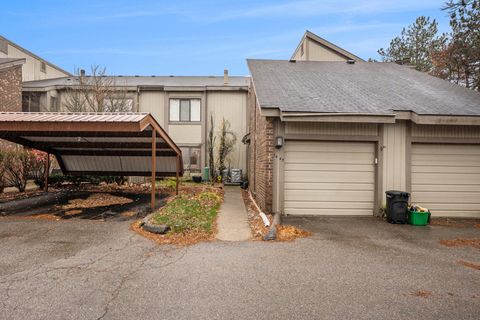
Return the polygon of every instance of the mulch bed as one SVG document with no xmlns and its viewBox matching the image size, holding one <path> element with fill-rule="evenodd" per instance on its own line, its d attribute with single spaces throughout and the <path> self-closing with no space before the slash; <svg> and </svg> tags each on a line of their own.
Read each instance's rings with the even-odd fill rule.
<svg viewBox="0 0 480 320">
<path fill-rule="evenodd" d="M 141 220 L 138 220 L 131 224 L 130 230 L 131 230 L 146 238 L 151 240 L 159 244 L 170 244 L 178 246 L 186 246 L 196 244 L 200 242 L 208 242 L 215 241 L 217 230 L 216 222 L 213 226 L 213 230 L 210 232 L 190 231 L 182 233 L 174 233 L 170 232 L 165 234 L 157 234 L 146 231 L 140 226 Z M 214 186 L 202 184 L 195 185 L 189 184 L 179 185 L 179 195 L 186 195 L 194 197 L 204 191 L 214 191 L 223 198 L 224 192 L 220 185 L 216 185 Z M 174 189 L 163 190 L 169 193 L 169 197 L 165 199 L 165 205 L 176 198 Z"/>
<path fill-rule="evenodd" d="M 90 208 L 102 207 L 116 205 L 132 203 L 134 201 L 128 198 L 112 195 L 110 193 L 106 193 L 102 192 L 103 193 L 95 193 L 91 194 L 88 198 L 84 199 L 80 198 L 71 200 L 65 205 L 60 206 L 60 209 L 65 210 L 75 209 Z"/>
<path fill-rule="evenodd" d="M 190 232 L 186 233 L 176 234 L 170 234 L 168 233 L 163 235 L 159 234 L 151 233 L 147 231 L 140 227 L 140 221 L 136 221 L 131 225 L 130 229 L 138 234 L 159 244 L 170 244 L 180 246 L 186 246 L 196 244 L 200 242 L 207 242 L 214 241 L 216 233 L 216 227 L 213 233 Z"/>
<path fill-rule="evenodd" d="M 262 219 L 259 214 L 258 210 L 250 198 L 248 191 L 242 189 L 242 195 L 247 211 L 248 215 L 248 219 L 252 234 L 253 240 L 263 240 L 264 236 L 269 232 L 269 228 L 265 227 Z M 277 236 L 275 241 L 292 241 L 298 238 L 308 237 L 311 236 L 311 233 L 293 226 L 287 225 L 277 225 Z M 271 224 L 274 216 L 270 214 L 266 214 Z"/>
<path fill-rule="evenodd" d="M 250 227 L 253 239 L 256 240 L 263 240 L 263 237 L 268 233 L 269 229 L 265 226 L 261 217 L 260 216 L 258 211 L 253 203 L 250 198 L 248 191 L 242 189 L 241 191 L 242 195 L 247 211 L 248 220 Z M 267 214 L 267 217 L 271 223 L 273 219 L 273 215 Z"/>
</svg>

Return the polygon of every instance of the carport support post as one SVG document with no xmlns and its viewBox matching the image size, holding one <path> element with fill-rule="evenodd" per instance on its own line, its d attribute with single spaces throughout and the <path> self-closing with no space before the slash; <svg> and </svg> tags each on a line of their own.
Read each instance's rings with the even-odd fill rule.
<svg viewBox="0 0 480 320">
<path fill-rule="evenodd" d="M 178 195 L 179 187 L 179 178 L 180 162 L 180 157 L 181 156 L 177 155 L 176 160 L 176 195 Z"/>
<path fill-rule="evenodd" d="M 155 203 L 156 175 L 156 132 L 152 127 L 152 158 L 151 187 L 151 206 L 152 212 L 155 208 Z"/>
<path fill-rule="evenodd" d="M 44 179 L 44 183 L 45 183 L 44 187 L 44 191 L 47 192 L 48 192 L 48 181 L 50 166 L 50 153 L 47 153 L 46 156 L 45 166 Z"/>
</svg>

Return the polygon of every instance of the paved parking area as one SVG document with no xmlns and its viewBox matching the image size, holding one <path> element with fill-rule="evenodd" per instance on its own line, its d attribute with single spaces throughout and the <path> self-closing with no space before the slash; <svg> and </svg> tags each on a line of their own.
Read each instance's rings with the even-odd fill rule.
<svg viewBox="0 0 480 320">
<path fill-rule="evenodd" d="M 456 261 L 463 260 L 480 264 L 480 250 L 468 247 L 447 248 L 438 243 L 440 239 L 480 238 L 480 230 L 472 226 L 457 228 L 436 226 L 424 228 L 390 225 L 373 218 L 286 219 L 288 223 L 300 225 L 316 233 L 312 237 L 287 243 L 243 242 L 211 242 L 183 248 L 156 245 L 129 230 L 129 222 L 110 221 L 106 222 L 78 219 L 51 221 L 0 217 L 0 319 L 300 319 L 477 319 L 480 312 L 480 271 L 462 266 Z"/>
</svg>

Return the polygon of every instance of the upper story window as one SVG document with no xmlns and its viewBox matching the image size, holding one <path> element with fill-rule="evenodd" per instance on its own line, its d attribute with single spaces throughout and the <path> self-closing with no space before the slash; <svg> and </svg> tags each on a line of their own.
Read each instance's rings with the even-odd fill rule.
<svg viewBox="0 0 480 320">
<path fill-rule="evenodd" d="M 200 116 L 200 99 L 170 99 L 169 118 L 170 122 L 199 122 L 201 117 Z"/>
<path fill-rule="evenodd" d="M 45 62 L 41 62 L 40 69 L 41 72 L 46 73 L 46 64 Z"/>
<path fill-rule="evenodd" d="M 304 52 L 304 43 L 302 43 L 301 46 L 301 55 L 303 58 Z"/>
<path fill-rule="evenodd" d="M 22 94 L 22 111 L 25 112 L 39 112 L 40 110 L 40 94 L 35 92 L 27 92 Z"/>
</svg>

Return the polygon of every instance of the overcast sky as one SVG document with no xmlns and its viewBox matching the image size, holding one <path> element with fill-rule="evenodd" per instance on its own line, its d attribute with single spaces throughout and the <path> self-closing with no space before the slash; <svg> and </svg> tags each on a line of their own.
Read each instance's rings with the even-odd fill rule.
<svg viewBox="0 0 480 320">
<path fill-rule="evenodd" d="M 289 59 L 305 30 L 309 30 L 365 59 L 378 57 L 377 48 L 388 46 L 390 39 L 399 33 L 403 26 L 410 24 L 421 14 L 437 19 L 441 31 L 449 31 L 447 12 L 441 11 L 444 1 L 418 0 L 372 0 L 366 1 L 344 0 L 304 1 L 280 0 L 276 1 L 246 0 L 229 1 L 225 0 L 205 1 L 102 0 L 92 1 L 47 0 L 43 1 L 0 0 L 0 34 L 55 64 L 71 72 L 77 67 L 86 68 L 93 64 L 105 65 L 109 74 L 128 75 L 221 75 L 226 67 L 232 75 L 248 75 L 245 58 Z"/>
</svg>

